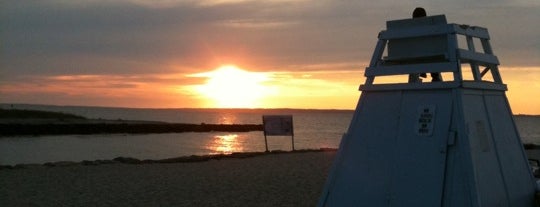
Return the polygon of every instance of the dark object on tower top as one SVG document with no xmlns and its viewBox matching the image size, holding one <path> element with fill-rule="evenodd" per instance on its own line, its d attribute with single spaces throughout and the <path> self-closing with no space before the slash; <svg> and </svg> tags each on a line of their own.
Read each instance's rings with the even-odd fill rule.
<svg viewBox="0 0 540 207">
<path fill-rule="evenodd" d="M 418 7 L 414 9 L 413 14 L 413 18 L 426 17 L 427 15 L 425 9 L 421 7 Z"/>
</svg>

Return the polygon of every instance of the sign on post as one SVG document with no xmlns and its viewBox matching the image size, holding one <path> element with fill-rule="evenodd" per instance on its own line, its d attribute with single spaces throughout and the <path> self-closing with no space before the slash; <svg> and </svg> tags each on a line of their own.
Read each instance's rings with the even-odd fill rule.
<svg viewBox="0 0 540 207">
<path fill-rule="evenodd" d="M 292 150 L 294 151 L 295 150 L 294 145 L 294 139 L 293 120 L 292 115 L 263 115 L 263 120 L 264 134 L 266 151 L 268 152 L 267 136 L 291 136 L 292 144 Z"/>
</svg>

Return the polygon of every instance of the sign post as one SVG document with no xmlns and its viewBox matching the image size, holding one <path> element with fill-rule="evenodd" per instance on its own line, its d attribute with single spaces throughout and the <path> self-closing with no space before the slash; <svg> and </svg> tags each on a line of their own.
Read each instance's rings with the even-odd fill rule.
<svg viewBox="0 0 540 207">
<path fill-rule="evenodd" d="M 294 139 L 293 120 L 292 115 L 263 115 L 262 120 L 263 118 L 264 133 L 266 152 L 269 152 L 268 147 L 267 140 L 267 136 L 291 136 L 292 146 L 292 150 L 294 151 L 295 150 L 294 143 Z"/>
</svg>

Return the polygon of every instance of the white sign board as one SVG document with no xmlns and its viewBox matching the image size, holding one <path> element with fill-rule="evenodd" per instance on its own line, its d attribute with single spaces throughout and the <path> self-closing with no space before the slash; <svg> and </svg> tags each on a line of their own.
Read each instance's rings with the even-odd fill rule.
<svg viewBox="0 0 540 207">
<path fill-rule="evenodd" d="M 264 132 L 266 136 L 292 136 L 294 135 L 293 130 L 293 122 L 292 115 L 264 115 L 263 118 Z"/>
</svg>

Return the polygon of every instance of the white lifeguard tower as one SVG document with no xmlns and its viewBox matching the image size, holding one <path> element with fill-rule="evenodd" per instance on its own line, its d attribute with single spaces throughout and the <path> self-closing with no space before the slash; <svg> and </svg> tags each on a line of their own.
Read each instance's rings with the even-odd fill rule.
<svg viewBox="0 0 540 207">
<path fill-rule="evenodd" d="M 375 50 L 369 66 L 365 69 L 366 83 L 360 86 L 362 93 L 349 128 L 342 141 L 319 202 L 319 206 L 357 206 L 376 207 L 389 206 L 417 207 L 421 206 L 462 207 L 526 207 L 534 206 L 535 183 L 505 94 L 507 87 L 502 81 L 498 69 L 499 62 L 491 48 L 487 29 L 480 27 L 447 23 L 444 14 L 419 18 L 387 21 L 387 30 L 380 32 Z M 421 79 L 425 75 L 431 75 L 433 80 L 428 77 Z"/>
</svg>

